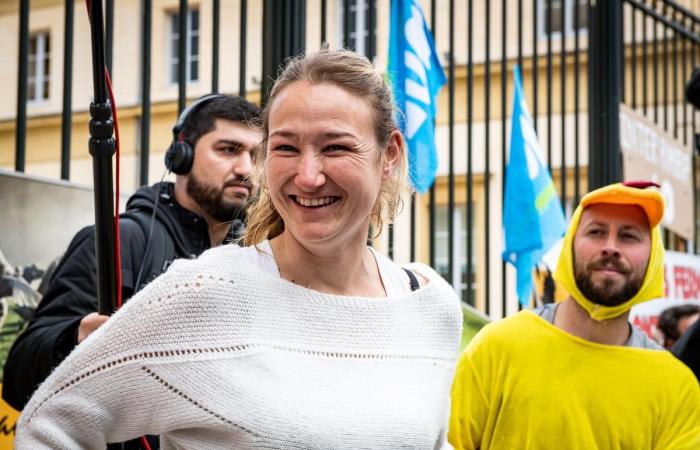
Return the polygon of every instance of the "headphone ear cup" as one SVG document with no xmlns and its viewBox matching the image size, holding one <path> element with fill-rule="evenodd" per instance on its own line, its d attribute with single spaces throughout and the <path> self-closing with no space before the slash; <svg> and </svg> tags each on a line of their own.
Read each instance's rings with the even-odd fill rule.
<svg viewBox="0 0 700 450">
<path fill-rule="evenodd" d="M 184 175 L 190 172 L 193 163 L 194 155 L 194 151 L 191 145 L 185 141 L 174 141 L 165 153 L 165 166 L 169 171 L 179 175 Z"/>
</svg>

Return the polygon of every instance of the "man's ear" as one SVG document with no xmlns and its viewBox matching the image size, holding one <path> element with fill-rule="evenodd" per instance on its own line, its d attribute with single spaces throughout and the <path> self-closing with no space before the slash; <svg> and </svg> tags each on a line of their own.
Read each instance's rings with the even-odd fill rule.
<svg viewBox="0 0 700 450">
<path fill-rule="evenodd" d="M 404 154 L 405 149 L 403 136 L 400 131 L 395 129 L 391 133 L 385 148 L 383 164 L 383 179 L 389 179 L 398 165 L 400 164 L 401 158 L 405 157 Z"/>
</svg>

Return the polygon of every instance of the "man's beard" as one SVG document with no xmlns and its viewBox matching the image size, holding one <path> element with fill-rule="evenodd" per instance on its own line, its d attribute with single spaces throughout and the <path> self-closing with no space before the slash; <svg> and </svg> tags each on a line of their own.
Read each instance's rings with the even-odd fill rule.
<svg viewBox="0 0 700 450">
<path fill-rule="evenodd" d="M 243 220 L 245 216 L 245 211 L 247 204 L 247 199 L 239 198 L 232 200 L 228 200 L 224 198 L 224 191 L 229 182 L 225 183 L 221 189 L 206 184 L 197 179 L 194 174 L 190 174 L 187 184 L 187 193 L 210 217 L 219 222 L 228 222 L 237 219 Z"/>
<path fill-rule="evenodd" d="M 628 301 L 637 294 L 643 282 L 643 277 L 634 277 L 628 278 L 622 286 L 618 288 L 614 288 L 616 280 L 604 279 L 602 283 L 597 285 L 593 283 L 592 278 L 593 271 L 597 268 L 606 266 L 611 266 L 627 275 L 630 273 L 616 259 L 610 258 L 602 258 L 584 268 L 580 265 L 576 265 L 575 270 L 575 279 L 577 286 L 580 291 L 586 298 L 594 303 L 605 306 L 612 307 L 620 305 Z"/>
</svg>

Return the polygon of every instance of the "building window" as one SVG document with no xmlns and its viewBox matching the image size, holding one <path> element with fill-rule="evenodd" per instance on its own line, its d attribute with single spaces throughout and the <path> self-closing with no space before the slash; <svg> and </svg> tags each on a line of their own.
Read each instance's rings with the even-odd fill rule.
<svg viewBox="0 0 700 450">
<path fill-rule="evenodd" d="M 50 38 L 48 32 L 39 32 L 31 35 L 29 45 L 28 66 L 28 101 L 40 102 L 49 98 L 50 76 Z"/>
<path fill-rule="evenodd" d="M 186 54 L 186 78 L 188 82 L 194 82 L 198 80 L 199 57 L 199 13 L 197 9 L 189 9 L 187 16 L 187 31 Z M 168 14 L 169 18 L 169 63 L 170 79 L 171 83 L 179 83 L 178 73 L 179 59 L 179 12 L 173 12 Z"/>
<path fill-rule="evenodd" d="M 576 12 L 578 12 L 578 29 L 583 30 L 587 29 L 588 17 L 588 0 L 539 0 L 539 6 L 540 16 L 538 21 L 541 35 L 548 35 L 550 32 L 550 25 L 549 21 L 551 13 L 551 34 L 559 34 L 564 30 L 566 34 L 573 34 L 575 31 Z M 564 20 L 562 23 L 562 7 L 565 8 Z"/>
<path fill-rule="evenodd" d="M 369 29 L 371 21 L 371 14 L 376 12 L 376 6 L 374 11 L 370 10 L 369 0 L 349 0 L 349 7 L 350 14 L 349 19 L 349 47 L 358 53 L 367 56 L 375 54 L 375 49 L 369 47 L 373 44 L 370 41 L 370 32 L 375 38 L 374 42 L 376 42 L 376 26 L 374 30 Z M 343 43 L 345 22 L 344 11 L 345 0 L 338 0 L 339 6 L 339 23 L 338 30 L 340 31 L 339 42 Z"/>
<path fill-rule="evenodd" d="M 452 285 L 463 302 L 467 302 L 467 289 L 471 289 L 471 299 L 475 303 L 476 285 L 476 242 L 473 224 L 472 221 L 472 237 L 471 274 L 467 274 L 466 252 L 467 244 L 467 218 L 465 205 L 455 205 L 453 215 L 454 231 L 456 235 L 452 244 L 455 263 L 453 267 L 453 274 L 449 274 L 449 267 L 448 248 L 449 242 L 448 217 L 448 208 L 444 206 L 436 206 L 435 259 L 436 271 Z"/>
</svg>

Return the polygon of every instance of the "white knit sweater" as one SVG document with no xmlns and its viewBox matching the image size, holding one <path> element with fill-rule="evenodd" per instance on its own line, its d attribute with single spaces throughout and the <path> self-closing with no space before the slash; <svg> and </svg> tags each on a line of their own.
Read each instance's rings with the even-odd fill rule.
<svg viewBox="0 0 700 450">
<path fill-rule="evenodd" d="M 145 434 L 160 434 L 162 449 L 338 449 L 449 448 L 445 440 L 450 386 L 461 333 L 461 310 L 454 291 L 434 271 L 420 264 L 410 267 L 430 279 L 425 287 L 399 298 L 367 298 L 332 296 L 307 289 L 270 275 L 242 261 L 240 248 L 225 246 L 208 251 L 195 261 L 177 261 L 164 275 L 155 280 L 74 351 L 42 385 L 25 408 L 17 428 L 17 449 L 103 449 L 106 442 L 124 441 Z"/>
</svg>

